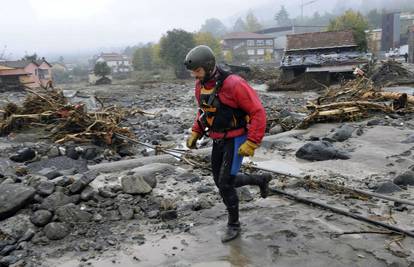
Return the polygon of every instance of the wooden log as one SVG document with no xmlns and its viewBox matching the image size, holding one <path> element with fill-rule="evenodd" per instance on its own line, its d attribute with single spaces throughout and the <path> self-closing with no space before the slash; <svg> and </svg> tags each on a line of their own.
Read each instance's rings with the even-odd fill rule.
<svg viewBox="0 0 414 267">
<path fill-rule="evenodd" d="M 399 99 L 402 95 L 402 93 L 394 92 L 368 92 L 363 95 L 362 96 L 363 99 L 374 98 L 382 97 L 383 98 L 390 100 L 395 100 Z M 408 103 L 413 104 L 414 104 L 414 96 L 412 96 L 408 95 L 407 97 Z"/>
</svg>

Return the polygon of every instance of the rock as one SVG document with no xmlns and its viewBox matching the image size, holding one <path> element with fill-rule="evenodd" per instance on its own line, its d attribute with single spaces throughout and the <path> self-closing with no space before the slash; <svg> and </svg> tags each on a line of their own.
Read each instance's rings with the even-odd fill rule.
<svg viewBox="0 0 414 267">
<path fill-rule="evenodd" d="M 55 188 L 55 184 L 49 181 L 42 181 L 37 187 L 36 191 L 39 195 L 44 196 L 48 196 L 50 195 L 54 192 Z"/>
<path fill-rule="evenodd" d="M 75 169 L 80 173 L 84 172 L 88 170 L 87 165 L 87 161 L 85 160 L 74 160 L 68 157 L 64 156 L 60 156 L 54 158 L 46 159 L 28 164 L 28 167 L 30 171 L 35 173 L 45 168 L 53 168 L 59 170 L 61 173 L 65 170 Z"/>
<path fill-rule="evenodd" d="M 159 212 L 158 210 L 151 210 L 153 211 L 149 211 L 147 214 L 148 218 L 150 219 L 154 219 L 158 217 L 160 213 Z"/>
<path fill-rule="evenodd" d="M 236 189 L 238 196 L 239 200 L 242 202 L 248 202 L 253 200 L 254 199 L 250 191 L 247 187 L 239 187 L 241 188 L 236 188 Z"/>
<path fill-rule="evenodd" d="M 94 188 L 90 186 L 86 186 L 84 190 L 82 191 L 80 196 L 83 201 L 88 201 L 92 199 L 97 193 L 94 189 Z"/>
<path fill-rule="evenodd" d="M 371 120 L 367 122 L 367 126 L 371 126 L 382 125 L 385 123 L 381 120 L 379 119 L 374 119 L 372 120 Z"/>
<path fill-rule="evenodd" d="M 58 147 L 54 146 L 52 146 L 47 153 L 48 158 L 52 158 L 60 156 L 60 152 Z"/>
<path fill-rule="evenodd" d="M 178 218 L 178 214 L 176 210 L 169 210 L 167 211 L 162 211 L 160 212 L 160 216 L 163 221 L 173 220 Z"/>
<path fill-rule="evenodd" d="M 269 134 L 274 135 L 281 133 L 284 131 L 282 127 L 279 125 L 277 125 L 275 126 L 269 130 Z"/>
<path fill-rule="evenodd" d="M 162 174 L 171 173 L 174 171 L 174 167 L 172 165 L 164 163 L 153 163 L 141 167 L 135 168 L 131 171 L 135 174 L 134 175 L 143 177 L 146 182 L 153 188 L 155 188 L 157 183 L 157 181 L 155 176 L 158 174 Z"/>
<path fill-rule="evenodd" d="M 52 180 L 58 177 L 62 176 L 62 174 L 54 168 L 45 168 L 41 170 L 37 173 L 39 174 L 46 177 L 50 180 Z"/>
<path fill-rule="evenodd" d="M 354 127 L 348 125 L 344 125 L 339 128 L 335 130 L 335 132 L 331 135 L 329 137 L 334 140 L 340 142 L 342 142 L 350 138 L 355 129 Z"/>
<path fill-rule="evenodd" d="M 18 150 L 16 154 L 13 155 L 9 158 L 13 161 L 18 162 L 25 162 L 31 160 L 36 157 L 36 153 L 33 149 L 29 148 L 24 148 L 19 150 Z"/>
<path fill-rule="evenodd" d="M 123 157 L 129 156 L 133 156 L 137 153 L 136 152 L 132 146 L 128 145 L 124 145 L 120 147 L 119 147 L 118 151 L 117 151 L 120 156 Z"/>
<path fill-rule="evenodd" d="M 121 182 L 122 188 L 124 193 L 131 194 L 147 194 L 151 192 L 152 191 L 152 187 L 146 182 L 142 176 L 130 175 L 128 175 L 121 178 Z"/>
<path fill-rule="evenodd" d="M 117 196 L 117 194 L 113 192 L 112 191 L 110 187 L 104 186 L 106 187 L 102 187 L 98 189 L 99 195 L 105 198 L 113 198 Z"/>
<path fill-rule="evenodd" d="M 71 203 L 63 206 L 56 209 L 56 214 L 59 220 L 63 222 L 69 223 L 78 222 L 88 222 L 92 220 L 93 215 L 88 212 L 82 210 L 77 206 L 75 204 Z"/>
<path fill-rule="evenodd" d="M 35 194 L 35 189 L 21 184 L 0 184 L 0 220 L 7 218 L 13 215 L 32 200 Z"/>
<path fill-rule="evenodd" d="M 405 186 L 409 185 L 413 186 L 414 184 L 414 171 L 409 170 L 397 176 L 393 181 L 393 183 L 399 186 Z"/>
<path fill-rule="evenodd" d="M 73 177 L 66 176 L 63 176 L 59 177 L 53 180 L 53 183 L 56 185 L 54 186 L 58 186 L 65 187 L 71 185 L 74 181 Z"/>
<path fill-rule="evenodd" d="M 31 222 L 35 225 L 39 227 L 42 227 L 49 223 L 52 219 L 53 216 L 51 212 L 47 210 L 37 210 L 39 211 L 35 211 L 30 218 Z"/>
<path fill-rule="evenodd" d="M 204 197 L 201 197 L 196 200 L 192 208 L 192 210 L 196 211 L 200 210 L 207 209 L 211 208 L 213 206 L 212 202 L 208 199 Z"/>
<path fill-rule="evenodd" d="M 79 193 L 96 178 L 97 174 L 96 172 L 92 171 L 90 172 L 88 172 L 81 176 L 81 178 L 76 180 L 73 184 L 70 185 L 69 189 L 72 194 L 77 194 Z"/>
<path fill-rule="evenodd" d="M 58 222 L 53 222 L 46 225 L 43 230 L 47 238 L 51 240 L 59 240 L 64 238 L 69 234 L 70 230 L 67 224 Z"/>
<path fill-rule="evenodd" d="M 400 191 L 403 190 L 400 187 L 393 183 L 389 181 L 388 182 L 380 183 L 375 191 L 377 193 L 387 194 Z"/>
<path fill-rule="evenodd" d="M 198 175 L 191 172 L 185 172 L 175 177 L 175 180 L 180 181 L 185 181 L 193 183 L 201 181 L 201 179 Z"/>
<path fill-rule="evenodd" d="M 118 209 L 119 212 L 121 216 L 121 219 L 126 220 L 131 220 L 134 216 L 134 210 L 132 208 L 121 204 Z"/>
<path fill-rule="evenodd" d="M 59 207 L 72 203 L 76 202 L 76 198 L 73 196 L 68 196 L 61 192 L 56 192 L 44 199 L 40 206 L 40 209 L 45 209 L 50 211 L 54 211 Z"/>
<path fill-rule="evenodd" d="M 98 153 L 96 148 L 92 147 L 91 148 L 87 148 L 83 153 L 82 157 L 87 160 L 92 160 L 99 155 L 98 154 Z"/>
<path fill-rule="evenodd" d="M 212 190 L 214 189 L 210 186 L 204 185 L 202 185 L 197 188 L 197 193 L 206 193 L 214 191 Z"/>
<path fill-rule="evenodd" d="M 347 159 L 351 158 L 345 153 L 336 149 L 332 144 L 326 141 L 317 141 L 311 142 L 306 144 L 299 149 L 296 153 L 296 157 L 307 160 L 314 161 L 319 161 L 335 159 Z"/>
<path fill-rule="evenodd" d="M 66 149 L 66 156 L 72 159 L 77 160 L 79 157 L 80 156 L 78 152 L 75 147 L 70 147 Z"/>
<path fill-rule="evenodd" d="M 18 240 L 23 237 L 26 232 L 30 229 L 34 229 L 35 227 L 30 220 L 30 216 L 26 214 L 19 214 L 12 217 L 6 219 L 2 221 L 0 221 L 0 232 L 2 236 L 2 241 L 3 237 L 10 237 L 11 239 Z"/>
<path fill-rule="evenodd" d="M 408 144 L 409 143 L 414 143 L 414 133 L 413 135 L 409 135 L 406 139 L 401 142 L 402 143 Z"/>
</svg>

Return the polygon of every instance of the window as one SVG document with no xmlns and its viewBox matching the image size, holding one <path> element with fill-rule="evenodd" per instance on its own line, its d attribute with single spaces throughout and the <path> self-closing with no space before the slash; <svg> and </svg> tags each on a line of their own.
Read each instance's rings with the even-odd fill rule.
<svg viewBox="0 0 414 267">
<path fill-rule="evenodd" d="M 247 40 L 247 46 L 255 46 L 254 40 Z"/>
<path fill-rule="evenodd" d="M 256 40 L 256 45 L 259 46 L 264 46 L 265 42 L 264 40 Z"/>
<path fill-rule="evenodd" d="M 264 55 L 264 51 L 266 50 L 263 49 L 258 49 L 257 51 L 257 55 Z"/>
<path fill-rule="evenodd" d="M 266 40 L 266 46 L 273 46 L 273 40 L 269 39 L 271 40 Z"/>
<path fill-rule="evenodd" d="M 248 55 L 255 55 L 255 50 L 251 49 L 250 49 L 247 51 Z"/>
</svg>

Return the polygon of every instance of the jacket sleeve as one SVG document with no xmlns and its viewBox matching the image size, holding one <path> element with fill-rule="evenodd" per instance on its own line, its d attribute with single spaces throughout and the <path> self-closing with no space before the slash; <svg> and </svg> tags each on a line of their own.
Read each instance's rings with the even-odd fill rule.
<svg viewBox="0 0 414 267">
<path fill-rule="evenodd" d="M 198 122 L 200 114 L 199 113 L 198 109 L 197 109 L 196 116 L 194 122 L 193 121 L 192 131 L 200 134 L 201 136 L 203 133 L 203 131 L 200 126 Z M 198 108 L 199 105 L 199 91 L 197 85 L 196 86 L 195 93 L 195 97 L 197 105 Z"/>
<path fill-rule="evenodd" d="M 266 127 L 266 113 L 264 108 L 256 92 L 247 82 L 243 80 L 238 80 L 235 84 L 233 89 L 234 97 L 238 107 L 243 110 L 249 115 L 250 119 L 248 130 L 248 134 L 247 139 L 257 144 L 260 144 L 264 136 Z"/>
</svg>

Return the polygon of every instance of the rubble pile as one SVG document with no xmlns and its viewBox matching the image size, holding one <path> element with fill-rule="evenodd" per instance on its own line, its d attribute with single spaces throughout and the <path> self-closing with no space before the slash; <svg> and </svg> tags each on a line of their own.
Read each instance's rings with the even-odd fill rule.
<svg viewBox="0 0 414 267">
<path fill-rule="evenodd" d="M 313 101 L 309 101 L 306 107 L 310 113 L 301 123 L 297 125 L 297 128 L 306 128 L 312 123 L 326 121 L 340 122 L 347 121 L 353 121 L 368 116 L 374 112 L 393 113 L 397 112 L 401 114 L 413 111 L 414 97 L 404 93 L 384 92 L 379 90 L 369 78 L 362 77 L 355 80 L 349 81 L 338 88 L 329 88 L 325 94 Z"/>
<path fill-rule="evenodd" d="M 402 63 L 390 60 L 376 66 L 371 70 L 369 75 L 375 86 L 383 87 L 399 85 L 405 85 L 414 84 L 414 74 L 405 68 Z"/>
<path fill-rule="evenodd" d="M 138 112 L 135 110 L 126 110 L 113 106 L 101 109 L 95 112 L 88 112 L 84 104 L 80 103 L 76 104 L 69 103 L 62 91 L 53 89 L 49 90 L 43 90 L 38 92 L 27 90 L 29 94 L 20 107 L 13 103 L 9 103 L 4 109 L 0 111 L 4 115 L 0 119 L 0 135 L 5 135 L 9 134 L 13 131 L 29 126 L 44 127 L 51 133 L 49 137 L 57 143 L 64 143 L 69 141 L 73 141 L 81 143 L 91 143 L 99 145 L 113 145 L 115 140 L 113 136 L 116 133 L 132 137 L 132 133 L 128 128 L 119 126 L 123 119 L 129 114 Z"/>
</svg>

